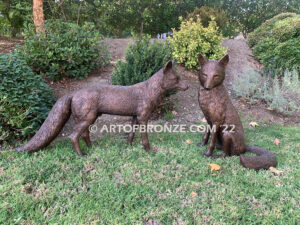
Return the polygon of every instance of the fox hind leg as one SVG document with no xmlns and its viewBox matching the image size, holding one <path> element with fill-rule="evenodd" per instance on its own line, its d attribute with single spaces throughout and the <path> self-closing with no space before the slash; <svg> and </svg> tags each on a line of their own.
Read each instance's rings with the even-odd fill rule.
<svg viewBox="0 0 300 225">
<path fill-rule="evenodd" d="M 76 124 L 73 131 L 69 136 L 69 138 L 72 144 L 74 149 L 77 153 L 78 155 L 83 156 L 85 156 L 84 155 L 80 149 L 79 140 L 82 134 L 83 134 L 84 140 L 90 142 L 89 137 L 88 129 L 91 124 L 93 124 L 97 117 L 97 113 L 94 112 L 90 112 L 89 114 L 85 116 L 84 120 L 80 120 L 80 118 L 76 118 L 75 116 L 75 122 Z"/>
<path fill-rule="evenodd" d="M 89 128 L 88 128 L 83 132 L 82 137 L 85 142 L 87 146 L 91 146 L 91 143 L 89 134 L 90 132 L 89 133 Z"/>
<path fill-rule="evenodd" d="M 230 133 L 226 132 L 224 132 L 222 136 L 223 151 L 224 151 L 223 153 L 224 157 L 229 156 L 231 156 L 232 142 L 233 144 L 232 139 L 232 135 Z"/>
<path fill-rule="evenodd" d="M 91 146 L 90 135 L 89 137 L 90 131 L 90 124 L 89 127 L 83 132 L 81 136 L 85 142 L 87 146 Z M 103 114 L 99 114 L 98 117 L 99 117 Z M 91 124 L 92 125 L 94 122 Z"/>
<path fill-rule="evenodd" d="M 129 133 L 127 142 L 128 142 L 131 146 L 135 135 L 135 131 L 133 130 L 134 128 L 133 126 L 137 124 L 138 124 L 137 117 L 138 116 L 133 116 L 132 121 L 132 129 L 131 133 Z"/>
</svg>

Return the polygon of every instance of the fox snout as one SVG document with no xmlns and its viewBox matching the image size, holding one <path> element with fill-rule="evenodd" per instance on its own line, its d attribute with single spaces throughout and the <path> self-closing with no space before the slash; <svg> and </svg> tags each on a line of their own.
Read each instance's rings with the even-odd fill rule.
<svg viewBox="0 0 300 225">
<path fill-rule="evenodd" d="M 205 90 L 209 90 L 213 88 L 215 85 L 214 80 L 210 79 L 211 78 L 207 78 L 205 79 L 207 80 L 203 79 L 202 83 L 203 81 L 203 86 Z"/>
<path fill-rule="evenodd" d="M 211 88 L 209 86 L 205 85 L 204 88 L 206 90 L 210 90 Z"/>
</svg>

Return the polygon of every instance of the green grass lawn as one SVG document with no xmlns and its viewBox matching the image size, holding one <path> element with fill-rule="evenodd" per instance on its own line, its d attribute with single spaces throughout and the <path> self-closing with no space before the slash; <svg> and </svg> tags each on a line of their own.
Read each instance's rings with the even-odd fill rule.
<svg viewBox="0 0 300 225">
<path fill-rule="evenodd" d="M 150 134 L 150 143 L 160 150 L 156 155 L 145 152 L 140 144 L 141 140 L 139 134 L 133 146 L 128 146 L 123 139 L 116 135 L 110 135 L 88 149 L 82 142 L 83 149 L 88 154 L 88 158 L 81 158 L 76 155 L 68 141 L 60 142 L 40 152 L 30 155 L 26 154 L 8 153 L 0 154 L 0 224 L 135 224 L 142 224 L 148 219 L 153 219 L 162 224 L 229 224 L 300 224 L 300 127 L 272 127 L 246 129 L 248 144 L 268 148 L 277 154 L 279 164 L 278 169 L 283 171 L 282 176 L 277 176 L 268 171 L 256 171 L 243 168 L 240 164 L 238 156 L 225 159 L 207 159 L 202 154 L 205 148 L 187 144 L 185 140 L 190 139 L 195 143 L 199 142 L 199 134 L 190 133 L 182 134 Z M 216 172 L 216 177 L 211 172 L 208 163 L 215 163 L 221 166 L 222 170 Z M 272 144 L 275 137 L 281 141 L 279 147 Z M 192 191 L 198 194 L 192 196 Z"/>
</svg>

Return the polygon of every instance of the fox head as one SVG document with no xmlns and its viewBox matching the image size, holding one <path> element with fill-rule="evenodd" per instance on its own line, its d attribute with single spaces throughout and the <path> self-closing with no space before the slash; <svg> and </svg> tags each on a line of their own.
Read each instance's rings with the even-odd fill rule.
<svg viewBox="0 0 300 225">
<path fill-rule="evenodd" d="M 166 63 L 163 69 L 163 75 L 162 88 L 167 91 L 174 90 L 184 91 L 188 89 L 189 86 L 184 82 L 183 82 L 181 78 L 175 70 L 174 71 L 173 64 L 175 64 L 171 61 L 170 61 Z"/>
<path fill-rule="evenodd" d="M 198 57 L 198 62 L 201 67 L 201 68 L 198 75 L 201 86 L 207 90 L 209 90 L 223 83 L 223 82 L 225 78 L 225 68 L 229 61 L 229 56 L 225 55 L 222 59 L 218 60 L 207 60 L 204 55 L 203 57 L 200 53 Z"/>
</svg>

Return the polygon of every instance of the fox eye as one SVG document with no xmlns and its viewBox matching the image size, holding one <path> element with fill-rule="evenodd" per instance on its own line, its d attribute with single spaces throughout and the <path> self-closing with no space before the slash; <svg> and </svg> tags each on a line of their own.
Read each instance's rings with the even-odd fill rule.
<svg viewBox="0 0 300 225">
<path fill-rule="evenodd" d="M 206 78 L 208 76 L 206 74 L 202 74 L 202 76 Z"/>
<path fill-rule="evenodd" d="M 215 74 L 214 79 L 218 79 L 219 77 L 220 76 L 216 75 Z"/>
</svg>

